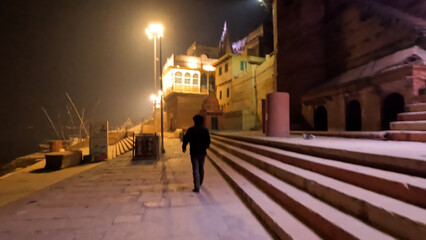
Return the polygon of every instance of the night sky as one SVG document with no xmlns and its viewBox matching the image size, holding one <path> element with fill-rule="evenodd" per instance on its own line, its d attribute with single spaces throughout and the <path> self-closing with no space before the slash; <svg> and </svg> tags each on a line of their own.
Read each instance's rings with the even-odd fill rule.
<svg viewBox="0 0 426 240">
<path fill-rule="evenodd" d="M 259 25 L 268 15 L 256 0 L 66 0 L 0 0 L 0 67 L 1 73 L 0 104 L 1 110 L 0 139 L 0 155 L 5 156 L 5 150 L 12 155 L 19 155 L 15 149 L 18 145 L 26 145 L 24 138 L 33 145 L 42 138 L 53 138 L 55 135 L 41 109 L 44 107 L 57 125 L 70 123 L 65 107 L 67 103 L 65 92 L 70 94 L 80 111 L 85 107 L 87 119 L 98 120 L 109 120 L 112 127 L 119 126 L 129 117 L 135 122 L 149 115 L 152 107 L 149 97 L 153 90 L 153 43 L 145 34 L 145 28 L 152 22 L 161 22 L 165 28 L 163 47 L 163 60 L 173 54 L 183 54 L 194 41 L 217 47 L 224 21 L 227 21 L 232 40 L 237 40 Z"/>
</svg>

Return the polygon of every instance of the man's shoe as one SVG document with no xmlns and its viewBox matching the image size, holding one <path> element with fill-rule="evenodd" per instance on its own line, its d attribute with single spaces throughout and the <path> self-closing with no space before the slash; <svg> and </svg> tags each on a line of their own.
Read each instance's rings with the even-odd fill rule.
<svg viewBox="0 0 426 240">
<path fill-rule="evenodd" d="M 191 191 L 198 193 L 199 191 L 200 190 L 195 188 Z"/>
</svg>

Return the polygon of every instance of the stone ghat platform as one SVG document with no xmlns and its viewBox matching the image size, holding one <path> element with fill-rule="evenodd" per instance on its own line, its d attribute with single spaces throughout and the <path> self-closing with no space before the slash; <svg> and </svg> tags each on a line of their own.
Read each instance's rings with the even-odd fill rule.
<svg viewBox="0 0 426 240">
<path fill-rule="evenodd" d="M 132 240 L 148 239 L 153 240 L 229 240 L 233 239 L 244 240 L 270 240 L 274 239 L 238 197 L 216 169 L 208 160 L 205 164 L 205 180 L 199 194 L 191 192 L 193 187 L 191 163 L 188 152 L 183 155 L 179 139 L 165 138 L 166 154 L 162 160 L 156 162 L 132 161 L 132 153 L 126 153 L 111 160 L 48 172 L 43 171 L 43 165 L 39 164 L 26 172 L 17 173 L 0 181 L 0 239 L 60 239 L 115 240 L 119 239 Z M 15 193 L 25 187 L 28 193 L 24 198 L 21 194 L 18 200 L 10 201 L 2 206 L 1 197 L 15 198 Z M 34 191 L 36 187 L 41 190 Z"/>
<path fill-rule="evenodd" d="M 426 143 L 426 131 L 412 131 L 402 130 L 404 131 L 398 130 L 390 130 L 388 131 L 291 131 L 291 134 L 295 135 L 310 134 L 317 136 L 333 137 L 346 138 L 366 139 L 383 140 L 406 141 L 421 142 Z"/>
<path fill-rule="evenodd" d="M 357 139 L 347 139 L 328 137 L 317 137 L 311 140 L 306 140 L 300 135 L 283 138 L 264 137 L 258 132 L 222 132 L 213 134 L 212 145 L 208 153 L 208 157 L 262 221 L 266 227 L 281 239 L 421 239 L 426 233 L 426 143 L 384 141 Z"/>
</svg>

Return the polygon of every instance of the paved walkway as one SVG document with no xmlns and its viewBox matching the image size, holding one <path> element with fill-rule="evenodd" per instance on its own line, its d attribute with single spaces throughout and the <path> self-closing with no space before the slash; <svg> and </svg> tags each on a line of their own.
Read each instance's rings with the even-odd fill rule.
<svg viewBox="0 0 426 240">
<path fill-rule="evenodd" d="M 133 163 L 130 154 L 119 157 L 57 183 L 4 206 L 0 208 L 0 239 L 105 239 L 194 240 L 230 240 L 235 239 L 266 240 L 271 238 L 258 221 L 244 205 L 210 162 L 206 161 L 206 171 L 205 182 L 199 194 L 192 193 L 192 178 L 189 154 L 182 154 L 179 139 L 166 139 L 166 159 L 153 164 Z"/>
</svg>

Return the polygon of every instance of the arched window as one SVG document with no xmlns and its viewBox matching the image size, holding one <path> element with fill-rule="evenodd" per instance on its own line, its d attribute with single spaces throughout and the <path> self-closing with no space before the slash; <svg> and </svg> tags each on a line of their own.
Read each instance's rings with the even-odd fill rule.
<svg viewBox="0 0 426 240">
<path fill-rule="evenodd" d="M 197 74 L 193 74 L 192 79 L 192 83 L 194 86 L 198 86 L 199 80 L 199 75 Z"/>
<path fill-rule="evenodd" d="M 191 83 L 191 75 L 188 73 L 187 72 L 184 76 L 184 84 L 186 85 L 190 85 Z"/>
<path fill-rule="evenodd" d="M 200 81 L 201 88 L 207 88 L 207 78 L 206 74 L 202 74 L 201 77 L 201 83 Z"/>
<path fill-rule="evenodd" d="M 176 72 L 175 75 L 175 83 L 178 84 L 182 84 L 182 73 L 180 72 Z"/>
<path fill-rule="evenodd" d="M 215 78 L 212 74 L 209 78 L 209 91 L 211 92 L 215 91 Z"/>
</svg>

